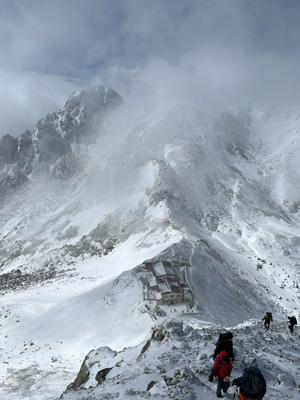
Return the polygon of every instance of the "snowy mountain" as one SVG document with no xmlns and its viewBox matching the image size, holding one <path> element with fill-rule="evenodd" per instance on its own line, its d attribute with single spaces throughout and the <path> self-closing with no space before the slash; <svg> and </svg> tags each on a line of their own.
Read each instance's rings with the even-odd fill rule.
<svg viewBox="0 0 300 400">
<path fill-rule="evenodd" d="M 297 380 L 299 372 L 299 333 L 290 334 L 286 323 L 288 315 L 299 315 L 299 221 L 300 202 L 297 188 L 300 181 L 298 151 L 299 147 L 300 113 L 296 108 L 280 109 L 245 109 L 234 107 L 224 110 L 205 110 L 179 101 L 139 110 L 128 105 L 116 92 L 97 86 L 72 95 L 63 109 L 38 122 L 33 130 L 24 132 L 18 139 L 5 134 L 0 140 L 1 229 L 0 233 L 1 343 L 1 393 L 5 398 L 52 399 L 61 396 L 66 399 L 123 398 L 146 397 L 184 399 L 215 399 L 215 384 L 208 382 L 207 376 L 213 362 L 211 355 L 219 333 L 229 329 L 233 332 L 236 355 L 233 376 L 237 376 L 247 364 L 257 364 L 267 378 L 269 399 L 296 399 L 299 391 Z M 170 266 L 172 284 L 184 299 L 176 304 L 165 304 L 158 289 L 151 285 L 151 267 L 162 262 Z M 268 332 L 264 331 L 261 320 L 268 310 L 273 312 L 274 322 Z M 163 340 L 154 339 L 156 331 L 163 332 Z M 84 359 L 83 372 L 76 376 Z"/>
<path fill-rule="evenodd" d="M 64 108 L 57 113 L 48 114 L 43 120 L 38 121 L 33 131 L 25 131 L 19 138 L 15 138 L 8 134 L 1 138 L 0 147 L 0 158 L 1 176 L 0 185 L 2 198 L 10 190 L 18 186 L 44 171 L 57 178 L 64 178 L 72 176 L 77 172 L 80 164 L 72 150 L 72 145 L 76 143 L 89 142 L 93 140 L 94 129 L 97 125 L 97 134 L 101 125 L 101 115 L 123 101 L 120 95 L 110 89 L 106 91 L 103 87 L 98 86 L 93 89 L 87 89 L 72 95 L 68 100 Z"/>
</svg>

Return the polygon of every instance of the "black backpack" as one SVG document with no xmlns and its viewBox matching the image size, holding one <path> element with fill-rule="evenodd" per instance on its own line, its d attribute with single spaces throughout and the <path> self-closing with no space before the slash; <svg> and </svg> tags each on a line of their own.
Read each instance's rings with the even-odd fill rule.
<svg viewBox="0 0 300 400">
<path fill-rule="evenodd" d="M 243 370 L 243 375 L 248 375 L 249 377 L 249 381 L 248 379 L 249 384 L 255 379 L 255 390 L 253 390 L 252 382 L 250 387 L 245 387 L 246 391 L 250 390 L 250 393 L 254 395 L 259 395 L 265 386 L 265 380 L 259 368 L 255 367 L 252 366 Z"/>
<path fill-rule="evenodd" d="M 297 320 L 295 316 L 292 316 L 290 320 L 290 322 L 294 324 L 295 326 L 297 324 Z"/>
<path fill-rule="evenodd" d="M 220 335 L 219 333 L 219 337 L 217 341 L 217 345 L 220 344 L 220 343 L 225 341 L 225 333 L 221 333 Z"/>
<path fill-rule="evenodd" d="M 252 372 L 254 374 L 258 374 L 262 375 L 260 369 L 257 367 L 252 366 L 247 368 L 246 367 L 243 371 L 243 375 L 245 373 Z"/>
</svg>

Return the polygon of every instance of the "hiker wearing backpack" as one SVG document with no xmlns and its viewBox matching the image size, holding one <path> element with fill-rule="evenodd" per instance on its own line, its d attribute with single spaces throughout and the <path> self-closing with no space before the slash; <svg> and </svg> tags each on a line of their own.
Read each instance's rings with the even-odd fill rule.
<svg viewBox="0 0 300 400">
<path fill-rule="evenodd" d="M 245 369 L 242 376 L 233 380 L 232 385 L 232 389 L 235 394 L 239 388 L 239 400 L 262 400 L 266 392 L 266 382 L 261 372 L 258 368 L 254 367 L 250 367 Z"/>
<path fill-rule="evenodd" d="M 214 360 L 221 352 L 222 351 L 226 351 L 231 360 L 234 361 L 233 344 L 232 339 L 233 341 L 233 334 L 230 332 L 225 332 L 227 333 L 220 334 L 219 337 L 218 342 L 217 340 L 216 346 L 213 357 L 214 357 Z"/>
<path fill-rule="evenodd" d="M 267 312 L 265 316 L 264 316 L 262 320 L 266 321 L 264 323 L 265 329 L 269 330 L 270 324 L 271 321 L 272 323 L 273 319 L 272 314 L 271 312 Z"/>
<path fill-rule="evenodd" d="M 217 389 L 216 393 L 218 398 L 223 398 L 221 391 L 222 391 L 222 389 L 225 394 L 230 386 L 229 376 L 230 377 L 232 369 L 232 363 L 226 351 L 221 351 L 219 357 L 215 360 L 213 372 L 214 380 L 218 382 Z"/>
<path fill-rule="evenodd" d="M 233 362 L 234 361 L 233 342 L 232 343 L 233 338 L 233 334 L 231 332 L 227 332 L 225 333 L 221 333 L 219 336 L 213 356 L 214 360 L 215 360 L 222 351 L 225 351 Z M 214 368 L 212 368 L 208 379 L 211 383 L 213 380 L 213 376 Z"/>
<path fill-rule="evenodd" d="M 298 324 L 297 323 L 297 320 L 295 316 L 291 316 L 293 317 L 288 317 L 289 322 L 288 320 L 289 324 L 290 322 L 289 328 L 291 333 L 293 333 L 293 329 L 294 325 Z"/>
</svg>

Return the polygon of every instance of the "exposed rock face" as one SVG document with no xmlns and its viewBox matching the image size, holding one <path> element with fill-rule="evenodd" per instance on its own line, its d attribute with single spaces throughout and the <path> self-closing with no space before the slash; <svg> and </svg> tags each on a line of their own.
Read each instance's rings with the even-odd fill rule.
<svg viewBox="0 0 300 400">
<path fill-rule="evenodd" d="M 160 328 L 158 328 L 153 330 L 151 338 L 154 340 L 158 341 L 162 341 L 166 337 L 167 331 L 162 327 Z"/>
<path fill-rule="evenodd" d="M 87 355 L 85 359 L 83 362 L 79 372 L 72 386 L 75 389 L 77 389 L 82 385 L 89 379 L 90 373 L 88 364 L 87 363 L 88 357 Z"/>
<path fill-rule="evenodd" d="M 77 390 L 85 387 L 85 385 L 89 383 L 92 378 L 93 382 L 93 385 L 103 383 L 106 379 L 108 373 L 112 370 L 116 363 L 114 360 L 116 353 L 108 347 L 104 347 L 98 351 L 94 351 L 94 350 L 87 354 L 82 364 L 79 372 L 77 376 L 74 381 L 67 387 L 66 392 L 68 392 L 71 390 Z M 102 364 L 100 365 L 105 365 L 105 367 L 100 369 L 98 368 L 99 364 L 98 358 L 101 358 Z M 110 366 L 107 366 L 106 362 L 107 360 Z M 93 371 L 93 373 L 90 372 Z"/>
<path fill-rule="evenodd" d="M 95 378 L 98 383 L 101 384 L 106 380 L 106 377 L 111 370 L 113 368 L 104 368 L 104 369 L 99 371 L 96 375 Z"/>
<path fill-rule="evenodd" d="M 146 390 L 149 391 L 155 386 L 156 382 L 155 381 L 151 381 L 148 385 Z"/>
</svg>

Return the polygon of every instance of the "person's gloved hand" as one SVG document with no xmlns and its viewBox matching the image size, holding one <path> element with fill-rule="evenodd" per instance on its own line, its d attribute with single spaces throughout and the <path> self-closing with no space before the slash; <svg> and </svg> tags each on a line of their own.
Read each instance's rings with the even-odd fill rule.
<svg viewBox="0 0 300 400">
<path fill-rule="evenodd" d="M 236 393 L 238 388 L 237 389 L 237 385 L 233 385 L 232 388 L 233 393 Z"/>
<path fill-rule="evenodd" d="M 217 376 L 214 376 L 213 379 L 214 382 L 217 382 L 218 380 Z"/>
<path fill-rule="evenodd" d="M 225 382 L 229 382 L 229 380 L 230 380 L 228 376 L 227 376 L 222 380 Z"/>
</svg>

